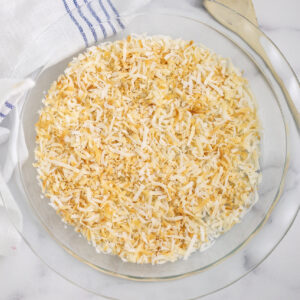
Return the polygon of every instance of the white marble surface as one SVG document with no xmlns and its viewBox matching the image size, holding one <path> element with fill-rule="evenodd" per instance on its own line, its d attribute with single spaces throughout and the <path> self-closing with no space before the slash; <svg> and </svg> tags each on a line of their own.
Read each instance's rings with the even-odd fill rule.
<svg viewBox="0 0 300 300">
<path fill-rule="evenodd" d="M 236 300 L 240 299 L 247 300 L 254 299 L 261 300 L 279 300 L 284 299 L 295 300 L 300 299 L 300 238 L 299 234 L 300 226 L 300 217 L 298 216 L 293 226 L 284 239 L 266 261 L 248 275 L 233 285 L 205 298 L 209 300 L 225 299 Z M 43 264 L 31 251 L 26 244 L 22 243 L 14 255 L 10 257 L 0 257 L 0 300 L 22 300 L 83 299 L 102 299 L 83 290 L 73 285 L 60 277 Z M 300 20 L 299 16 L 300 6 L 300 0 L 283 1 L 279 0 L 254 0 L 257 15 L 260 26 L 279 47 L 287 58 L 300 79 Z M 198 0 L 189 0 L 190 3 L 194 3 Z M 165 0 L 162 2 L 170 2 Z"/>
</svg>

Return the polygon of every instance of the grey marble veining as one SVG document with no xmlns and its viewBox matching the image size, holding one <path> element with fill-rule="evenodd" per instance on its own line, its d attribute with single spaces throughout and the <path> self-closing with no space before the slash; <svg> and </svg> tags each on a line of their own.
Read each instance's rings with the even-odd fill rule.
<svg viewBox="0 0 300 300">
<path fill-rule="evenodd" d="M 300 219 L 298 215 L 294 224 L 284 239 L 274 251 L 264 262 L 248 275 L 229 287 L 205 298 L 209 300 L 240 300 L 279 300 L 284 299 L 295 300 L 300 299 L 300 237 L 299 233 L 300 227 Z M 41 262 L 23 241 L 15 255 L 10 257 L 0 257 L 0 300 L 24 300 L 81 299 L 94 300 L 102 298 L 89 293 L 73 285 L 60 277 Z M 297 74 L 300 78 L 300 20 L 299 16 L 300 6 L 300 0 L 283 1 L 279 0 L 254 0 L 257 16 L 262 29 L 277 45 L 285 55 Z M 290 197 L 299 197 L 295 192 L 295 187 L 300 183 L 300 171 L 299 166 L 291 166 L 291 177 L 285 192 Z M 161 5 L 168 5 L 172 3 L 180 8 L 184 7 L 184 1 L 163 0 Z M 245 251 L 244 260 L 244 268 L 251 266 L 252 257 Z M 185 0 L 196 8 L 200 2 L 195 0 Z M 272 216 L 267 222 L 272 223 Z M 160 299 L 164 299 L 163 294 Z M 267 188 L 264 192 L 268 192 Z"/>
</svg>

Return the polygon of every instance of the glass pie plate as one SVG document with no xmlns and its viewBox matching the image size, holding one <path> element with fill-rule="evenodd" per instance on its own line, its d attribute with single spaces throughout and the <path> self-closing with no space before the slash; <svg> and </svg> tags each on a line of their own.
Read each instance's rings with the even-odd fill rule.
<svg viewBox="0 0 300 300">
<path fill-rule="evenodd" d="M 262 127 L 261 155 L 260 160 L 262 180 L 259 186 L 259 200 L 243 218 L 241 222 L 217 239 L 207 251 L 193 253 L 188 259 L 160 265 L 141 265 L 123 262 L 116 256 L 100 254 L 70 227 L 64 224 L 53 209 L 49 207 L 47 199 L 41 199 L 41 189 L 37 182 L 37 173 L 32 164 L 34 160 L 35 136 L 34 124 L 38 121 L 38 111 L 42 106 L 43 93 L 65 68 L 67 64 L 76 53 L 52 66 L 39 69 L 31 75 L 36 82 L 36 86 L 24 96 L 24 104 L 20 112 L 8 118 L 16 117 L 25 137 L 17 140 L 17 148 L 22 149 L 24 140 L 28 151 L 26 158 L 16 149 L 19 163 L 8 186 L 23 215 L 23 227 L 21 235 L 34 252 L 51 268 L 66 279 L 87 290 L 110 299 L 192 299 L 212 293 L 238 280 L 262 262 L 272 251 L 283 237 L 291 225 L 299 209 L 299 199 L 295 199 L 289 195 L 289 190 L 294 183 L 293 168 L 299 167 L 299 136 L 282 91 L 272 74 L 259 56 L 239 37 L 217 23 L 204 10 L 184 11 L 180 14 L 162 10 L 158 13 L 151 7 L 130 15 L 121 16 L 127 25 L 124 30 L 104 41 L 111 41 L 121 39 L 132 33 L 162 34 L 194 41 L 204 45 L 224 57 L 230 58 L 235 66 L 243 70 L 258 103 L 258 110 Z M 249 29 L 260 32 L 261 43 L 287 88 L 295 97 L 299 97 L 299 83 L 291 68 L 275 45 L 251 23 L 247 22 Z M 48 56 L 50 60 L 59 55 L 63 45 L 55 45 Z M 236 18 L 244 18 L 228 8 L 222 7 Z"/>
</svg>

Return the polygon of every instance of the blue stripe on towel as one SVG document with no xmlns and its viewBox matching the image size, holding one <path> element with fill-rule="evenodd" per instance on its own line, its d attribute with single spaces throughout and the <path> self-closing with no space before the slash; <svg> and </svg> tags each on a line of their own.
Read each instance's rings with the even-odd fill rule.
<svg viewBox="0 0 300 300">
<path fill-rule="evenodd" d="M 100 19 L 95 12 L 91 6 L 91 3 L 86 0 L 84 0 L 84 1 L 88 8 L 91 13 L 98 23 L 103 33 L 104 38 L 108 37 L 107 36 L 107 33 L 105 28 L 102 23 Z"/>
<path fill-rule="evenodd" d="M 101 0 L 99 0 L 99 4 L 105 15 L 107 17 L 108 23 L 110 26 L 114 34 L 116 34 L 116 30 L 110 21 L 110 17 L 111 18 L 103 4 Z"/>
<path fill-rule="evenodd" d="M 4 113 L 0 112 L 0 117 L 5 118 L 6 116 Z"/>
<path fill-rule="evenodd" d="M 118 12 L 112 3 L 111 0 L 107 0 L 107 1 L 111 8 L 114 12 L 117 17 L 117 21 L 122 29 L 126 28 L 125 27 L 122 22 L 121 22 L 119 13 Z"/>
<path fill-rule="evenodd" d="M 73 0 L 73 2 L 75 5 L 78 11 L 78 12 L 81 17 L 86 23 L 90 29 L 94 38 L 95 42 L 99 41 L 98 40 L 97 35 L 92 24 L 91 24 L 87 18 L 82 12 L 80 7 L 77 2 L 77 0 Z"/>
<path fill-rule="evenodd" d="M 88 44 L 87 38 L 83 30 L 83 29 L 78 22 L 74 17 L 70 10 L 69 6 L 67 5 L 66 0 L 62 0 L 64 4 L 66 10 L 70 17 L 73 22 L 77 27 L 82 36 L 86 46 L 87 48 Z"/>
<path fill-rule="evenodd" d="M 6 101 L 5 104 L 5 106 L 11 109 L 15 108 L 13 107 L 15 106 L 10 103 Z"/>
</svg>

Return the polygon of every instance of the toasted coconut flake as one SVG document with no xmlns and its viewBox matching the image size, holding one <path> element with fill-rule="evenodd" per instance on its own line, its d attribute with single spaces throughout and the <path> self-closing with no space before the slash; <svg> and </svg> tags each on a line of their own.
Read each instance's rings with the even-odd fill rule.
<svg viewBox="0 0 300 300">
<path fill-rule="evenodd" d="M 53 84 L 45 97 L 39 120 L 36 126 L 36 168 L 45 194 L 50 200 L 50 204 L 62 218 L 64 222 L 71 224 L 100 252 L 117 254 L 125 261 L 158 264 L 183 258 L 187 259 L 195 249 L 205 250 L 217 237 L 238 222 L 245 212 L 257 200 L 257 187 L 259 179 L 259 125 L 255 102 L 246 80 L 227 60 L 192 42 L 161 36 L 129 36 L 127 39 L 92 47 L 71 62 L 65 72 Z"/>
</svg>

